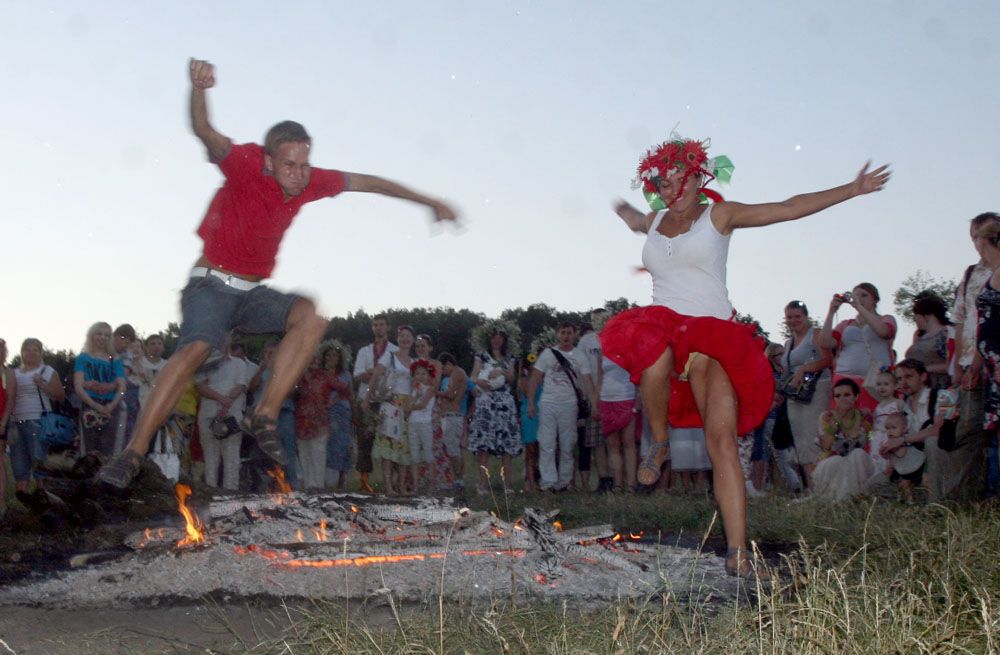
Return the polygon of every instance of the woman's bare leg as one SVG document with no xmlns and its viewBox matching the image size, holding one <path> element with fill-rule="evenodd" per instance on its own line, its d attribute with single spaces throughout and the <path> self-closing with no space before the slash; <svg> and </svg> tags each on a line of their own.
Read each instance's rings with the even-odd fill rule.
<svg viewBox="0 0 1000 655">
<path fill-rule="evenodd" d="M 386 495 L 395 495 L 395 491 L 393 483 L 393 463 L 388 459 L 382 459 L 382 468 Z"/>
<path fill-rule="evenodd" d="M 622 436 L 622 431 L 617 431 L 606 435 L 605 440 L 607 451 L 607 461 L 615 489 L 621 488 L 623 484 L 623 475 Z"/>
<path fill-rule="evenodd" d="M 635 436 L 636 423 L 632 420 L 621 433 L 621 445 L 624 468 L 625 484 L 628 490 L 634 490 L 636 486 L 637 466 L 638 462 L 637 457 L 637 444 Z"/>
<path fill-rule="evenodd" d="M 713 467 L 714 493 L 720 510 L 728 548 L 727 565 L 743 573 L 750 565 L 747 551 L 745 479 L 740 465 L 737 441 L 737 404 L 735 392 L 725 371 L 717 361 L 703 355 L 697 355 L 689 370 L 689 379 L 695 400 L 704 423 L 707 449 Z"/>
<path fill-rule="evenodd" d="M 658 469 L 669 456 L 669 445 L 668 416 L 670 389 L 670 379 L 673 372 L 674 359 L 672 349 L 668 347 L 652 365 L 644 370 L 640 378 L 639 390 L 651 433 L 651 448 L 655 448 L 659 444 L 665 444 L 659 449 L 656 464 Z M 651 477 L 649 470 L 641 469 L 638 473 L 638 483 L 646 485 L 655 484 L 659 476 Z"/>
</svg>

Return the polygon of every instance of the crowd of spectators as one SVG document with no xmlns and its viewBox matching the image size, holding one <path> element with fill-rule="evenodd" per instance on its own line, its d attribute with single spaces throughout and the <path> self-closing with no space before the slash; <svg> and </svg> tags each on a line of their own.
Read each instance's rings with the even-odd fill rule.
<svg viewBox="0 0 1000 655">
<path fill-rule="evenodd" d="M 467 460 L 476 464 L 474 493 L 485 493 L 492 484 L 508 491 L 651 492 L 702 493 L 709 489 L 711 464 L 700 429 L 671 429 L 670 454 L 656 489 L 637 488 L 637 462 L 650 441 L 636 387 L 626 372 L 601 354 L 599 333 L 609 314 L 598 309 L 581 325 L 563 321 L 549 338 L 537 338 L 526 356 L 519 356 L 515 326 L 491 320 L 483 329 L 468 373 L 449 352 L 435 354 L 434 339 L 405 324 L 392 329 L 385 315 L 372 319 L 372 341 L 352 360 L 351 349 L 336 340 L 324 341 L 282 409 L 278 421 L 289 463 L 283 474 L 293 488 L 304 490 L 359 488 L 372 494 L 463 493 Z M 963 273 L 949 317 L 947 302 L 931 293 L 918 294 L 912 306 L 916 331 L 903 349 L 894 317 L 879 312 L 879 289 L 865 281 L 833 297 L 822 325 L 812 320 L 803 301 L 790 301 L 784 309 L 787 340 L 767 345 L 776 385 L 772 411 L 763 425 L 740 441 L 747 493 L 760 497 L 770 488 L 805 498 L 833 501 L 868 495 L 933 500 L 965 500 L 998 494 L 997 420 L 1000 415 L 1000 331 L 996 271 L 1000 262 L 1000 216 L 989 212 L 973 218 L 970 235 L 980 259 Z M 138 339 L 132 326 L 91 325 L 66 389 L 55 370 L 42 360 L 43 344 L 33 337 L 22 342 L 18 367 L 7 366 L 7 343 L 0 341 L 0 486 L 7 487 L 8 463 L 18 492 L 45 483 L 43 463 L 48 449 L 41 434 L 41 415 L 66 401 L 75 406 L 79 433 L 72 449 L 106 458 L 124 448 L 136 416 L 166 362 L 161 335 Z M 240 342 L 230 342 L 206 370 L 198 373 L 148 453 L 168 477 L 193 476 L 223 490 L 260 490 L 268 461 L 243 434 L 243 417 L 268 382 L 275 343 L 264 346 L 259 365 L 250 360 Z M 382 472 L 381 486 L 369 477 L 377 460 Z M 512 460 L 523 456 L 518 480 Z M 846 319 L 840 311 L 848 307 L 857 315 Z"/>
</svg>

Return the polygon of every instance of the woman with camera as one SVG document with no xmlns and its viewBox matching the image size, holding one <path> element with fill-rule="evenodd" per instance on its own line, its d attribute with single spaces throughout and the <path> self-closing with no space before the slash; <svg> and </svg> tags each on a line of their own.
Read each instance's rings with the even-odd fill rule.
<svg viewBox="0 0 1000 655">
<path fill-rule="evenodd" d="M 892 344 L 897 330 L 895 319 L 890 315 L 882 315 L 877 312 L 877 304 L 880 298 L 877 288 L 869 282 L 861 282 L 850 291 L 833 295 L 822 330 L 819 336 L 819 347 L 837 352 L 833 380 L 834 386 L 842 379 L 851 379 L 859 386 L 858 407 L 873 410 L 879 403 L 865 387 L 866 378 L 873 380 L 879 371 L 889 369 L 893 362 Z M 843 304 L 851 305 L 857 312 L 856 318 L 841 321 L 836 327 L 832 326 L 834 315 Z"/>
<path fill-rule="evenodd" d="M 817 443 L 817 428 L 820 414 L 826 409 L 832 388 L 831 376 L 828 370 L 832 362 L 832 356 L 829 350 L 822 347 L 819 342 L 820 333 L 810 321 L 805 303 L 796 300 L 788 303 L 785 309 L 785 321 L 791 336 L 785 345 L 783 359 L 784 373 L 780 390 L 787 400 L 786 407 L 798 460 L 806 474 L 806 484 L 811 486 L 811 476 L 820 453 Z"/>
</svg>

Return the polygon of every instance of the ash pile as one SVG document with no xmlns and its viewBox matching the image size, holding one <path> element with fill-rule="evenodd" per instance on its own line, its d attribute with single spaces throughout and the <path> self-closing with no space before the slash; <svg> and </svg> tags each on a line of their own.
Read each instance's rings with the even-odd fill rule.
<svg viewBox="0 0 1000 655">
<path fill-rule="evenodd" d="M 346 599 L 376 602 L 380 599 L 420 603 L 438 600 L 466 603 L 568 599 L 578 604 L 597 605 L 669 592 L 676 599 L 703 602 L 729 600 L 738 593 L 739 583 L 724 574 L 721 558 L 689 549 L 647 542 L 640 535 L 618 534 L 608 526 L 561 531 L 554 514 L 528 508 L 516 521 L 504 521 L 491 514 L 457 507 L 448 499 L 416 498 L 403 501 L 345 494 L 307 495 L 292 494 L 217 498 L 191 515 L 184 528 L 174 526 L 143 530 L 127 538 L 128 552 L 120 557 L 0 590 L 0 604 L 83 608 L 140 607 L 205 598 L 263 597 L 326 600 Z"/>
</svg>

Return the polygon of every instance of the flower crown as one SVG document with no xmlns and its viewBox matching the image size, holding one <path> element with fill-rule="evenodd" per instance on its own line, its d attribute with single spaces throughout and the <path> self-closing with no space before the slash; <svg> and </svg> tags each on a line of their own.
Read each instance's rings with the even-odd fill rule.
<svg viewBox="0 0 1000 655">
<path fill-rule="evenodd" d="M 706 185 L 714 179 L 722 183 L 729 183 L 734 167 L 728 157 L 722 155 L 709 159 L 707 151 L 711 144 L 710 139 L 699 141 L 684 138 L 672 132 L 668 140 L 647 150 L 637 169 L 637 174 L 631 185 L 633 189 L 642 188 L 646 200 L 654 211 L 665 209 L 667 205 L 659 194 L 659 184 L 665 178 L 681 175 L 681 182 L 677 195 L 681 193 L 689 177 L 695 174 L 707 176 Z M 720 194 L 703 186 L 700 190 L 700 202 L 706 203 L 710 197 L 715 203 L 724 200 Z"/>
<path fill-rule="evenodd" d="M 501 333 L 507 337 L 507 356 L 515 358 L 519 356 L 521 344 L 521 331 L 516 322 L 506 319 L 487 319 L 472 329 L 470 340 L 475 351 L 489 353 L 491 348 L 490 341 L 494 334 Z"/>
<path fill-rule="evenodd" d="M 409 368 L 410 368 L 411 375 L 415 373 L 418 368 L 423 368 L 427 370 L 431 378 L 436 377 L 436 368 L 434 364 L 428 360 L 424 359 L 419 359 L 412 362 Z"/>
</svg>

